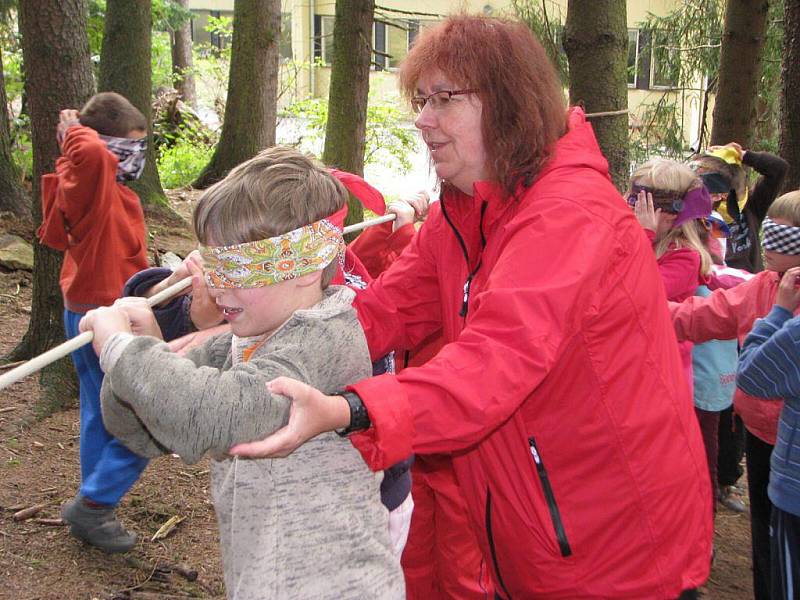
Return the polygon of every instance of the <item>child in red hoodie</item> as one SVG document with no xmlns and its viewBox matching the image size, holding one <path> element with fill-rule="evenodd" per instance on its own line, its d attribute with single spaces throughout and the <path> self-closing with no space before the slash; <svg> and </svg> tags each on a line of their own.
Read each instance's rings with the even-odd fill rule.
<svg viewBox="0 0 800 600">
<path fill-rule="evenodd" d="M 125 181 L 138 179 L 144 167 L 147 129 L 146 118 L 126 99 L 113 91 L 94 95 L 81 110 L 67 109 L 61 111 L 57 135 L 62 154 L 56 163 L 56 172 L 42 177 L 43 222 L 38 232 L 41 243 L 64 252 L 60 281 L 65 307 L 64 318 L 67 337 L 78 335 L 78 322 L 88 310 L 113 303 L 120 295 L 125 281 L 135 273 L 147 267 L 144 215 L 137 195 L 124 185 Z M 146 460 L 134 454 L 110 436 L 103 425 L 99 397 L 103 374 L 90 345 L 71 353 L 80 383 L 80 446 L 81 484 L 78 494 L 62 508 L 62 517 L 70 526 L 70 534 L 108 552 L 125 552 L 134 545 L 137 536 L 125 530 L 116 517 L 115 509 L 121 498 L 136 481 L 147 464 Z"/>
</svg>

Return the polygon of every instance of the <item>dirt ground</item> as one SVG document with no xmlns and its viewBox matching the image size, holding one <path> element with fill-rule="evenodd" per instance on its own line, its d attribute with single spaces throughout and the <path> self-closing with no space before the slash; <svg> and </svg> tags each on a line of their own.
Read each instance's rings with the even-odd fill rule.
<svg viewBox="0 0 800 600">
<path fill-rule="evenodd" d="M 59 505 L 74 495 L 79 481 L 77 398 L 73 408 L 41 418 L 37 407 L 40 391 L 35 375 L 0 392 L 0 599 L 5 600 L 163 600 L 177 598 L 224 598 L 216 523 L 208 492 L 208 464 L 204 461 L 190 467 L 171 456 L 154 460 L 120 506 L 119 514 L 124 523 L 139 535 L 135 549 L 126 555 L 108 555 L 74 540 L 59 521 Z M 750 562 L 749 517 L 721 508 L 716 521 L 716 561 L 702 597 L 723 600 L 739 600 L 752 597 Z M 29 316 L 31 292 L 29 273 L 0 271 L 0 357 L 10 351 L 25 333 Z M 170 250 L 184 256 L 193 246 L 190 226 L 151 216 L 149 222 L 151 255 Z M 12 232 L 30 238 L 30 226 L 0 215 L 0 233 Z M 189 214 L 194 194 L 172 194 L 172 206 L 182 215 Z M 163 539 L 151 541 L 158 528 L 175 515 L 183 520 Z M 41 505 L 41 510 L 28 520 L 15 520 L 14 515 L 20 510 Z M 198 573 L 194 582 L 179 573 L 188 570 Z"/>
</svg>

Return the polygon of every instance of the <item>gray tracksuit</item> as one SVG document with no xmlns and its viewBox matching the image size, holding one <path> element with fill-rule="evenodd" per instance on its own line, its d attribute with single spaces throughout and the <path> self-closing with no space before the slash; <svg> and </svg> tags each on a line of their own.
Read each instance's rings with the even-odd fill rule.
<svg viewBox="0 0 800 600">
<path fill-rule="evenodd" d="M 192 464 L 208 451 L 214 458 L 211 471 L 212 493 L 219 523 L 227 596 L 236 599 L 404 599 L 403 578 L 398 558 L 392 554 L 388 531 L 388 512 L 381 503 L 379 490 L 381 474 L 371 473 L 350 443 L 333 433 L 320 434 L 285 459 L 246 460 L 226 457 L 226 450 L 235 443 L 260 439 L 287 423 L 289 403 L 283 396 L 271 396 L 264 383 L 280 375 L 297 378 L 329 394 L 372 374 L 366 342 L 352 306 L 353 291 L 336 285 L 326 290 L 325 299 L 310 309 L 298 311 L 244 361 L 233 355 L 240 341 L 229 333 L 216 337 L 182 357 L 170 352 L 166 344 L 154 338 L 117 334 L 104 347 L 100 363 L 106 373 L 101 396 L 104 421 L 109 431 L 134 452 L 149 457 L 173 451 Z"/>
</svg>

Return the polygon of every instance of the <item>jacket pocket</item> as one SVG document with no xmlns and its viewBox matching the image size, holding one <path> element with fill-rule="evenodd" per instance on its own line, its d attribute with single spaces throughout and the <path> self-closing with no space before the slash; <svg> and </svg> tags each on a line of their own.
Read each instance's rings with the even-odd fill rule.
<svg viewBox="0 0 800 600">
<path fill-rule="evenodd" d="M 560 511 L 546 470 L 543 462 L 536 447 L 534 437 L 530 436 L 528 440 L 530 451 L 536 467 L 536 471 L 540 481 L 550 515 L 556 538 L 562 557 L 569 557 L 572 553 L 567 537 Z"/>
<path fill-rule="evenodd" d="M 500 571 L 498 558 L 492 531 L 492 512 L 491 491 L 487 489 L 485 523 L 485 527 L 489 546 L 493 565 L 499 586 L 503 590 L 504 596 L 506 600 L 511 600 L 511 596 L 508 591 L 505 585 Z"/>
</svg>

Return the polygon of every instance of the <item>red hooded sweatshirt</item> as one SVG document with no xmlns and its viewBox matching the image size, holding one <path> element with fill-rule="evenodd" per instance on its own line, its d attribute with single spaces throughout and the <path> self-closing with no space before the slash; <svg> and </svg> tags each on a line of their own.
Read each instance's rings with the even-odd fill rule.
<svg viewBox="0 0 800 600">
<path fill-rule="evenodd" d="M 365 380 L 354 386 L 367 407 L 374 427 L 351 438 L 373 470 L 385 467 L 411 453 L 450 453 L 475 531 L 501 598 L 602 598 L 673 599 L 704 582 L 709 574 L 712 533 L 711 493 L 703 444 L 683 371 L 661 279 L 648 240 L 632 212 L 610 182 L 606 163 L 581 110 L 572 110 L 568 130 L 530 188 L 520 190 L 520 198 L 510 201 L 496 184 L 476 182 L 473 197 L 449 190 L 437 205 L 409 247 L 389 269 L 357 297 L 356 304 L 373 357 L 395 348 L 413 348 L 440 326 L 448 344 L 424 366 Z M 466 314 L 463 310 L 467 278 L 470 282 Z"/>
<path fill-rule="evenodd" d="M 125 282 L 134 274 L 148 267 L 146 249 L 144 216 L 137 194 L 115 180 L 118 161 L 93 129 L 82 126 L 74 126 L 67 129 L 62 146 L 62 156 L 56 161 L 56 172 L 42 176 L 42 204 L 43 222 L 37 233 L 42 243 L 65 253 L 60 278 L 65 307 L 80 314 L 98 306 L 110 305 L 121 295 Z"/>
</svg>

